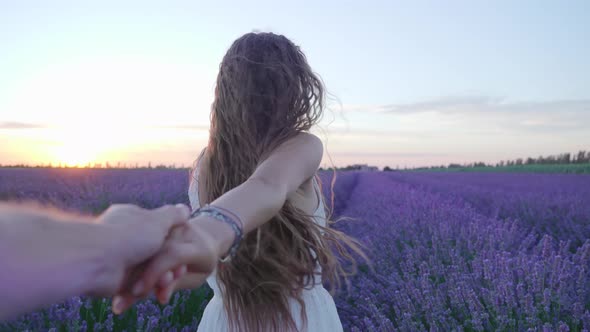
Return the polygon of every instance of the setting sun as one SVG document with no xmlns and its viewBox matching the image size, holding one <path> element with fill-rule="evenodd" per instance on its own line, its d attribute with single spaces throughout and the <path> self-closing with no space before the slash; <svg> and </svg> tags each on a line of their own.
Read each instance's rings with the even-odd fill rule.
<svg viewBox="0 0 590 332">
<path fill-rule="evenodd" d="M 67 143 L 55 149 L 55 160 L 65 166 L 76 167 L 81 167 L 87 165 L 93 161 L 96 157 L 96 153 L 92 151 L 87 150 L 82 144 L 71 144 Z"/>
<path fill-rule="evenodd" d="M 94 162 L 105 147 L 103 143 L 100 142 L 101 137 L 95 137 L 92 132 L 86 132 L 80 129 L 76 130 L 70 129 L 68 130 L 60 130 L 60 136 L 57 140 L 59 143 L 55 145 L 51 152 L 51 158 L 54 162 L 63 164 L 67 166 L 84 166 L 89 163 Z"/>
</svg>

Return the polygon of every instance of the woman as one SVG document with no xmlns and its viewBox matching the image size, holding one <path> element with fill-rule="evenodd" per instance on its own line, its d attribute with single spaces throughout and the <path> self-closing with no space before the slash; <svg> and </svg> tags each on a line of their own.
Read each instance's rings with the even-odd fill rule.
<svg viewBox="0 0 590 332">
<path fill-rule="evenodd" d="M 193 172 L 189 193 L 193 211 L 207 204 L 223 209 L 229 218 L 242 221 L 244 238 L 229 262 L 215 264 L 240 235 L 225 224 L 208 216 L 200 216 L 188 221 L 192 228 L 174 232 L 169 240 L 170 247 L 152 261 L 136 293 L 144 296 L 150 287 L 159 287 L 158 296 L 166 302 L 174 289 L 199 287 L 206 277 L 215 294 L 206 308 L 198 331 L 338 331 L 342 328 L 333 299 L 322 285 L 324 280 L 334 287 L 340 286 L 340 276 L 347 276 L 333 249 L 337 250 L 342 259 L 350 261 L 354 271 L 355 263 L 344 244 L 363 257 L 357 242 L 338 231 L 328 228 L 328 220 L 317 172 L 323 153 L 322 140 L 307 132 L 319 121 L 323 111 L 324 89 L 320 80 L 312 71 L 300 49 L 284 36 L 268 33 L 248 33 L 235 41 L 223 58 L 218 76 L 211 116 L 210 138 L 207 147 L 201 152 Z M 188 273 L 172 283 L 175 273 L 165 271 L 178 269 L 180 263 L 188 263 Z M 184 247 L 176 243 L 193 243 Z"/>
</svg>

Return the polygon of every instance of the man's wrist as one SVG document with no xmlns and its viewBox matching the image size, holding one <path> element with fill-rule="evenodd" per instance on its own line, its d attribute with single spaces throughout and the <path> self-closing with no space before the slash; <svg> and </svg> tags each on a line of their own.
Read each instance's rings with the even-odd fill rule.
<svg viewBox="0 0 590 332">
<path fill-rule="evenodd" d="M 98 281 L 102 280 L 101 273 L 105 268 L 107 261 L 105 255 L 106 249 L 109 245 L 105 240 L 113 235 L 102 225 L 85 222 L 74 222 L 52 221 L 41 222 L 45 234 L 53 243 L 48 244 L 54 249 L 47 248 L 46 260 L 52 264 L 40 262 L 39 269 L 55 277 L 67 274 L 67 278 L 62 279 L 61 283 L 65 293 L 70 293 L 74 295 L 83 295 L 93 292 L 97 287 Z"/>
<path fill-rule="evenodd" d="M 113 225 L 99 223 L 94 224 L 88 224 L 88 229 L 92 228 L 92 239 L 89 244 L 89 253 L 90 257 L 88 261 L 91 276 L 83 292 L 84 295 L 107 296 L 111 293 L 116 292 L 116 286 L 114 280 L 118 271 L 118 260 L 121 258 L 113 251 L 118 237 L 118 233 Z"/>
</svg>

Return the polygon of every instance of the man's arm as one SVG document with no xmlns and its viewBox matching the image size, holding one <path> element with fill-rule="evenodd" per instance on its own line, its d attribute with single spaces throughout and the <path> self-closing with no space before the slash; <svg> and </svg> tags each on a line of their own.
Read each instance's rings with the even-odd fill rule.
<svg viewBox="0 0 590 332">
<path fill-rule="evenodd" d="M 188 208 L 164 207 L 152 212 L 128 205 L 114 206 L 97 218 L 65 213 L 39 207 L 0 203 L 0 295 L 0 319 L 6 319 L 22 313 L 65 300 L 71 296 L 87 294 L 105 296 L 112 295 L 120 288 L 126 269 L 147 259 L 159 250 L 170 228 L 185 221 L 188 214 Z"/>
<path fill-rule="evenodd" d="M 95 277 L 103 268 L 106 251 L 106 239 L 111 238 L 110 229 L 104 225 L 91 223 L 92 219 L 85 217 L 79 217 L 79 222 L 73 222 L 77 217 L 48 210 L 44 211 L 39 208 L 0 204 L 0 295 L 0 320 L 41 306 L 61 301 L 75 295 L 85 294 L 91 290 L 91 284 Z"/>
</svg>

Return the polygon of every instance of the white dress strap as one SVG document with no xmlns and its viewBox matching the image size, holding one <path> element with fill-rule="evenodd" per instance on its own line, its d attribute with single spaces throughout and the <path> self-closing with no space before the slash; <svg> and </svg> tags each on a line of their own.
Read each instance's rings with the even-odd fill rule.
<svg viewBox="0 0 590 332">
<path fill-rule="evenodd" d="M 316 192 L 318 199 L 320 200 L 320 204 L 318 205 L 321 205 L 321 192 L 319 186 L 318 180 L 316 175 L 314 175 L 313 180 L 313 185 L 314 189 Z"/>
<path fill-rule="evenodd" d="M 200 203 L 198 191 L 198 173 L 200 162 L 205 151 L 204 147 L 198 157 L 196 165 L 193 171 L 189 185 L 189 193 L 188 193 L 192 211 L 196 210 L 196 209 L 200 208 Z"/>
<path fill-rule="evenodd" d="M 198 159 L 197 160 L 197 164 L 195 168 L 195 170 L 197 170 L 199 166 L 201 160 L 206 148 L 203 148 L 199 155 Z"/>
</svg>

